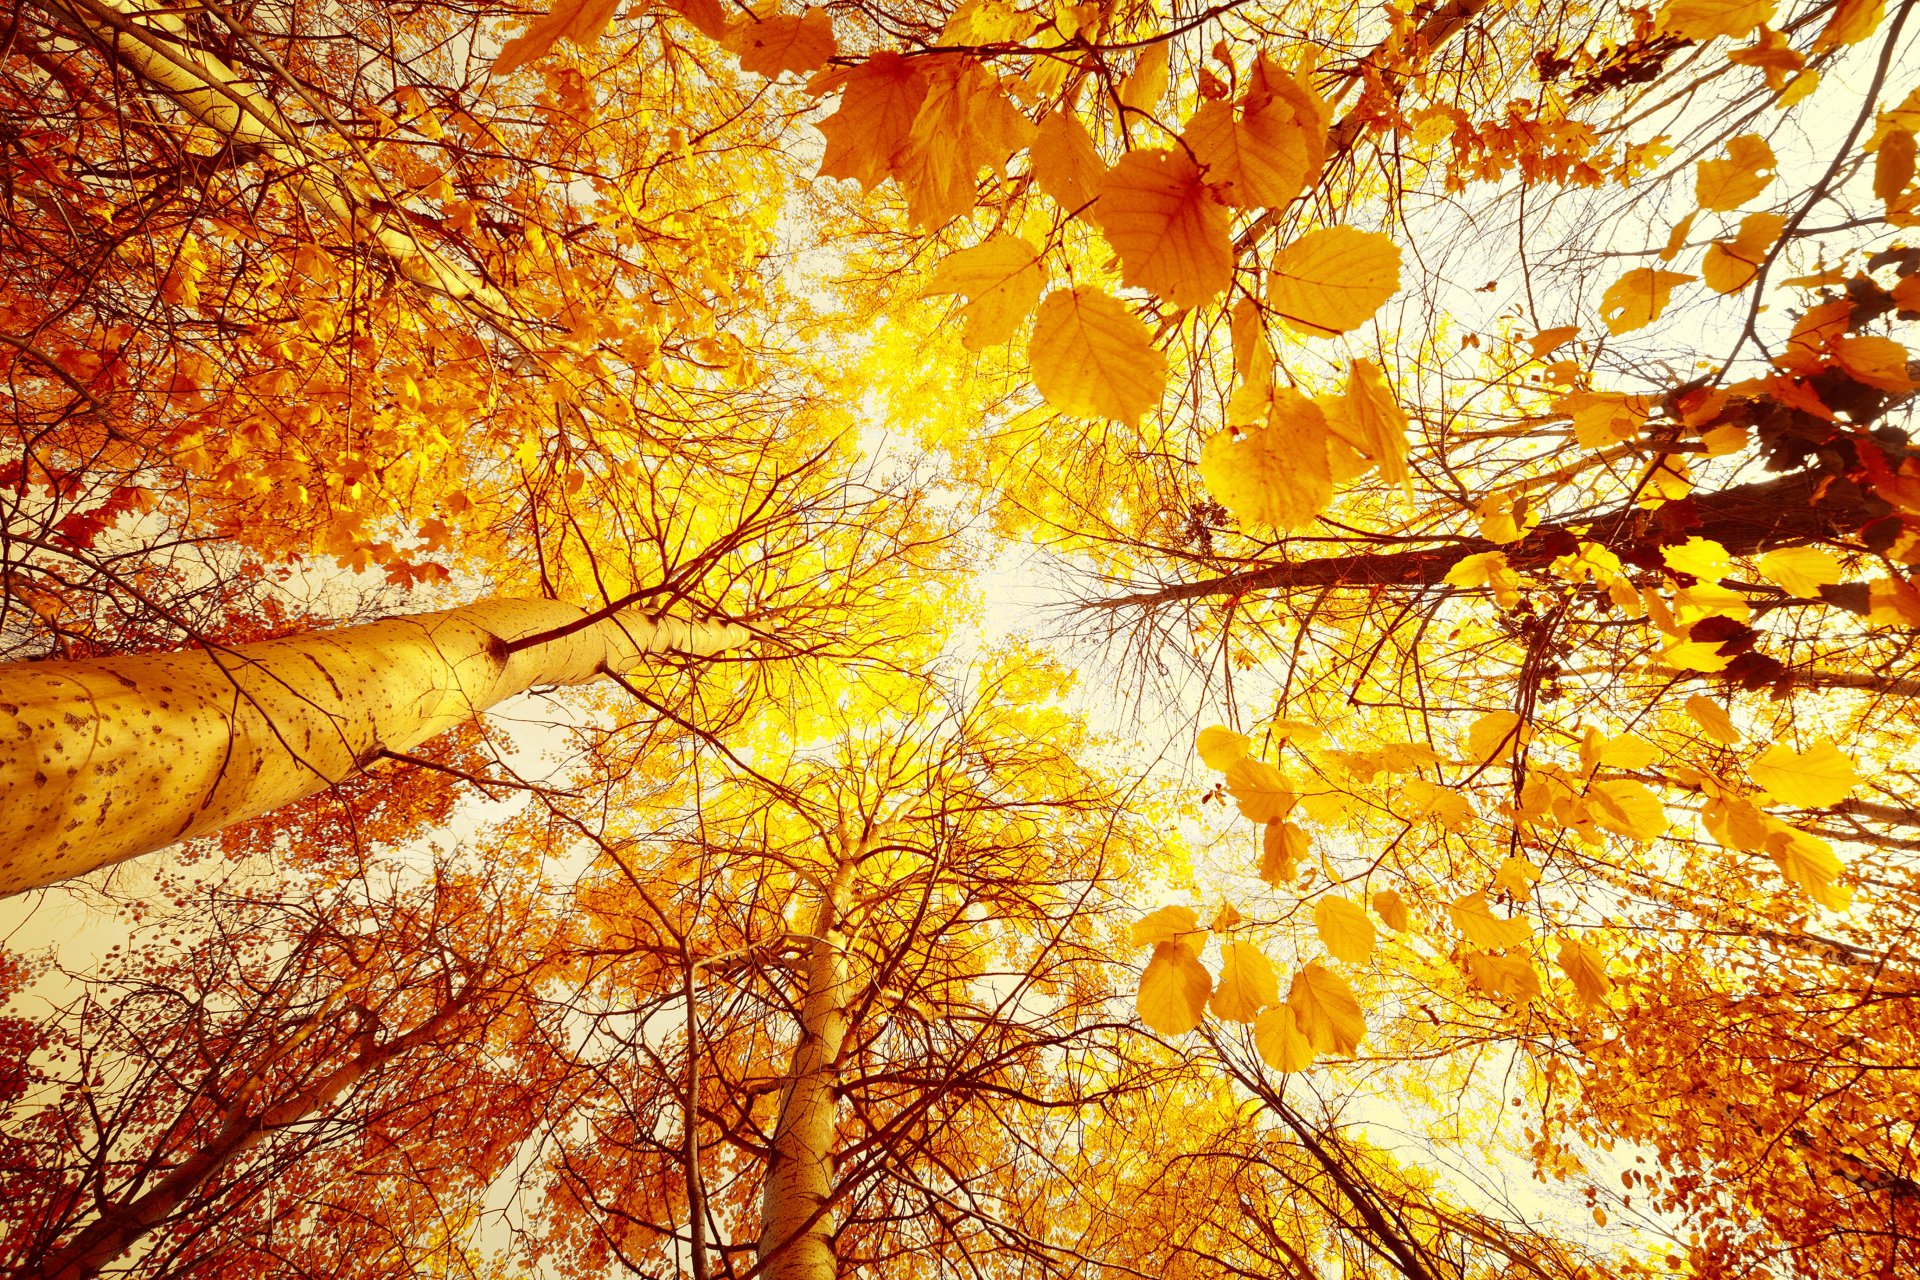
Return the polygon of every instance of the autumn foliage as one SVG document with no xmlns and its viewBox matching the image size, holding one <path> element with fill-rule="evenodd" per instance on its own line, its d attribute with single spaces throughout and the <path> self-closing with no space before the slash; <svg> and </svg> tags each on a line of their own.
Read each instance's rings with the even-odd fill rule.
<svg viewBox="0 0 1920 1280">
<path fill-rule="evenodd" d="M 1902 1277 L 1920 1273 L 1919 920 L 1920 451 L 1911 438 L 1920 296 L 1920 57 L 1909 6 L 1870 0 L 1293 4 L 571 0 L 520 6 L 28 0 L 0 45 L 0 662 L 51 664 L 240 645 L 517 596 L 728 636 L 547 680 L 406 751 L 331 713 L 346 754 L 282 743 L 322 792 L 168 852 L 8 900 L 0 988 L 0 1268 L 39 1280 L 287 1275 L 1388 1277 Z M 0 822 L 61 759 L 9 705 L 22 739 Z M 277 696 L 330 707 L 319 665 L 272 675 Z M 103 710 L 47 696 L 68 743 Z M 507 662 L 516 639 L 485 633 L 460 662 Z"/>
</svg>

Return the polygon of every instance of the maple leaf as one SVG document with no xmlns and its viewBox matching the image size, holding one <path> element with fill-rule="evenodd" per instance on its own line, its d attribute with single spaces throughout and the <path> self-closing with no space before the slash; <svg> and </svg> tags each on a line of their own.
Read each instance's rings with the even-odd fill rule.
<svg viewBox="0 0 1920 1280">
<path fill-rule="evenodd" d="M 1028 349 L 1034 385 L 1049 404 L 1063 413 L 1106 417 L 1131 424 L 1158 404 L 1165 388 L 1165 357 L 1153 347 L 1150 331 L 1122 303 L 1100 289 L 1085 286 L 1052 292 L 1040 303 Z"/>
<path fill-rule="evenodd" d="M 1147 289 L 1177 308 L 1188 309 L 1204 304 L 1223 292 L 1232 279 L 1233 259 L 1227 212 L 1209 193 L 1194 162 L 1182 152 L 1146 148 L 1126 153 L 1100 182 L 1091 217 L 1120 257 L 1123 282 Z"/>
<path fill-rule="evenodd" d="M 954 253 L 938 263 L 923 296 L 963 294 L 970 300 L 959 310 L 967 325 L 962 344 L 969 350 L 978 351 L 1010 340 L 1037 304 L 1045 284 L 1045 269 L 1038 250 L 1024 239 L 1003 233 L 991 237 L 977 246 Z"/>
<path fill-rule="evenodd" d="M 1214 434 L 1202 448 L 1199 471 L 1209 493 L 1244 525 L 1298 528 L 1311 524 L 1332 497 L 1332 481 L 1328 463 L 1326 418 L 1316 404 L 1288 388 L 1268 387 L 1262 424 L 1227 428 Z"/>
<path fill-rule="evenodd" d="M 504 44 L 492 67 L 493 75 L 505 75 L 545 57 L 558 40 L 564 38 L 575 44 L 586 46 L 598 41 L 619 6 L 619 0 L 556 0 L 549 12 L 531 22 L 524 32 Z"/>
<path fill-rule="evenodd" d="M 1365 961 L 1374 949 L 1376 932 L 1364 909 L 1344 897 L 1330 895 L 1322 898 L 1315 908 L 1314 919 L 1318 934 L 1329 953 L 1339 960 L 1357 964 Z"/>
<path fill-rule="evenodd" d="M 1260 1010 L 1278 1002 L 1278 979 L 1270 961 L 1259 948 L 1244 942 L 1227 942 L 1222 945 L 1222 969 L 1210 1003 L 1210 1009 L 1216 1016 L 1230 1021 L 1253 1022 Z"/>
<path fill-rule="evenodd" d="M 838 50 L 830 17 L 825 9 L 809 6 L 799 16 L 775 12 L 741 19 L 729 27 L 721 45 L 737 55 L 742 70 L 772 78 L 789 71 L 803 75 L 820 69 Z"/>
<path fill-rule="evenodd" d="M 1277 256 L 1268 283 L 1269 303 L 1289 327 L 1307 336 L 1325 337 L 1347 332 L 1362 325 L 1399 289 L 1400 249 L 1385 235 L 1342 226 L 1313 231 L 1286 245 Z"/>
<path fill-rule="evenodd" d="M 1137 998 L 1137 1008 L 1143 1023 L 1160 1035 L 1173 1036 L 1185 1034 L 1201 1024 L 1212 987 L 1212 977 L 1185 942 L 1159 942 L 1143 975 Z"/>
<path fill-rule="evenodd" d="M 1696 163 L 1696 199 L 1702 210 L 1731 211 L 1757 196 L 1774 178 L 1775 157 L 1768 143 L 1758 135 L 1748 134 L 1729 139 L 1726 158 L 1703 160 Z"/>
<path fill-rule="evenodd" d="M 815 77 L 808 90 L 818 96 L 837 91 L 842 95 L 837 111 L 817 125 L 827 141 L 818 173 L 822 176 L 854 179 L 870 190 L 893 174 L 899 152 L 905 146 L 928 91 L 928 82 L 914 61 L 892 52 L 882 52 L 851 68 L 837 69 Z"/>
<path fill-rule="evenodd" d="M 1347 981 L 1316 962 L 1310 962 L 1294 976 L 1287 1002 L 1296 1018 L 1300 1031 L 1317 1052 L 1352 1055 L 1366 1035 L 1364 1015 Z"/>
<path fill-rule="evenodd" d="M 1638 268 L 1628 272 L 1606 290 L 1602 298 L 1601 318 L 1610 332 L 1619 335 L 1645 327 L 1660 315 L 1668 304 L 1673 288 L 1695 278 L 1691 275 L 1652 268 Z"/>
</svg>

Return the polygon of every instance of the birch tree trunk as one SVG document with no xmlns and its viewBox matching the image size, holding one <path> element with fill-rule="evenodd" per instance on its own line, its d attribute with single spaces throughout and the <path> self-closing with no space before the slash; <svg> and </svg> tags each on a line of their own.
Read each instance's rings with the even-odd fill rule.
<svg viewBox="0 0 1920 1280">
<path fill-rule="evenodd" d="M 90 660 L 0 665 L 0 897 L 74 876 L 267 812 L 343 780 L 389 751 L 405 751 L 530 686 L 582 683 L 631 668 L 650 655 L 710 656 L 745 643 L 751 634 L 738 624 L 653 617 L 633 609 L 598 618 L 561 601 L 498 599 L 452 610 L 224 649 Z"/>
<path fill-rule="evenodd" d="M 850 895 L 855 859 L 843 844 L 842 857 L 817 911 L 801 1013 L 801 1032 L 783 1091 L 763 1191 L 762 1222 L 756 1258 L 766 1280 L 834 1280 L 837 1270 L 828 1205 L 832 1192 L 838 1060 L 844 1041 L 850 996 L 845 915 Z"/>
</svg>

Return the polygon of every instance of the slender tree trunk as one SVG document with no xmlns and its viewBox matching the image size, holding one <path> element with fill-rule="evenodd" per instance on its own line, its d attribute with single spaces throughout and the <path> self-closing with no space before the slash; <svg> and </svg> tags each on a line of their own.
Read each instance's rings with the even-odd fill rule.
<svg viewBox="0 0 1920 1280">
<path fill-rule="evenodd" d="M 632 667 L 649 655 L 710 656 L 748 641 L 749 633 L 738 624 L 655 618 L 633 609 L 598 618 L 568 604 L 545 600 L 494 600 L 462 608 L 220 650 L 0 665 L 0 896 L 52 883 L 262 814 L 339 782 L 390 751 L 403 751 L 532 686 L 582 683 Z"/>
<path fill-rule="evenodd" d="M 850 999 L 845 913 L 850 894 L 854 862 L 843 845 L 843 857 L 825 891 L 812 930 L 813 939 L 801 1012 L 801 1031 L 783 1091 L 764 1185 L 761 1229 L 756 1256 L 766 1280 L 834 1280 L 837 1270 L 828 1205 L 832 1190 L 838 1059 L 843 1045 Z"/>
</svg>

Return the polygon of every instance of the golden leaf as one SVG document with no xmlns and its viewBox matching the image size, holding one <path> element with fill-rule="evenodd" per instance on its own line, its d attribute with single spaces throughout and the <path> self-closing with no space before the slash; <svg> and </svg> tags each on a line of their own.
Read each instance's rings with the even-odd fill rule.
<svg viewBox="0 0 1920 1280">
<path fill-rule="evenodd" d="M 1472 951 L 1465 957 L 1470 975 L 1477 987 L 1502 998 L 1522 1009 L 1541 993 L 1540 980 L 1529 958 L 1523 953 L 1493 954 Z"/>
<path fill-rule="evenodd" d="M 1319 937 L 1331 955 L 1340 960 L 1356 964 L 1364 962 L 1372 952 L 1376 939 L 1376 932 L 1364 909 L 1344 897 L 1331 895 L 1322 898 L 1315 908 L 1314 919 Z"/>
<path fill-rule="evenodd" d="M 1034 179 L 1042 191 L 1068 210 L 1077 210 L 1092 200 L 1107 169 L 1079 118 L 1070 112 L 1055 111 L 1040 122 L 1029 152 Z"/>
<path fill-rule="evenodd" d="M 1473 946 L 1494 952 L 1523 945 L 1531 935 L 1531 924 L 1523 918 L 1503 918 L 1494 915 L 1482 892 L 1476 891 L 1449 903 L 1448 912 L 1455 926 Z"/>
<path fill-rule="evenodd" d="M 1301 1031 L 1316 1052 L 1350 1054 L 1356 1050 L 1366 1034 L 1364 1015 L 1347 982 L 1337 974 L 1314 961 L 1295 974 L 1287 1000 Z"/>
<path fill-rule="evenodd" d="M 1827 842 L 1808 833 L 1780 825 L 1769 834 L 1766 844 L 1783 877 L 1821 905 L 1831 910 L 1844 910 L 1851 902 L 1850 892 L 1834 883 L 1843 870 L 1840 862 Z"/>
<path fill-rule="evenodd" d="M 1146 289 L 1178 309 L 1200 306 L 1221 294 L 1232 280 L 1233 258 L 1227 210 L 1207 190 L 1196 164 L 1182 152 L 1146 148 L 1126 153 L 1101 181 L 1091 216 L 1119 256 L 1123 282 Z"/>
<path fill-rule="evenodd" d="M 1283 1073 L 1300 1072 L 1310 1066 L 1315 1056 L 1314 1047 L 1301 1031 L 1296 1013 L 1290 1005 L 1280 1005 L 1261 1012 L 1256 1020 L 1254 1034 L 1256 1048 L 1267 1065 Z"/>
<path fill-rule="evenodd" d="M 1306 187 L 1309 153 L 1307 133 L 1286 102 L 1268 95 L 1261 103 L 1244 108 L 1238 115 L 1226 101 L 1205 101 L 1189 120 L 1181 138 L 1204 170 L 1206 181 L 1219 187 L 1226 202 L 1240 207 L 1279 207 L 1290 203 Z"/>
<path fill-rule="evenodd" d="M 1377 365 L 1363 358 L 1350 363 L 1345 393 L 1324 415 L 1330 430 L 1378 468 L 1383 481 L 1405 485 L 1410 477 L 1406 462 L 1409 449 L 1406 433 L 1407 421 Z"/>
<path fill-rule="evenodd" d="M 1152 958 L 1143 974 L 1136 1006 L 1143 1023 L 1161 1035 L 1178 1036 L 1200 1025 L 1212 988 L 1211 976 L 1188 945 L 1178 941 L 1157 943 Z"/>
<path fill-rule="evenodd" d="M 1871 36 L 1884 18 L 1885 8 L 1884 0 L 1839 0 L 1813 46 L 1813 53 L 1824 53 L 1839 47 L 1863 42 Z"/>
<path fill-rule="evenodd" d="M 1166 38 L 1149 45 L 1140 52 L 1133 69 L 1121 84 L 1118 95 L 1121 103 L 1132 110 L 1151 115 L 1167 91 L 1171 40 Z"/>
<path fill-rule="evenodd" d="M 1531 739 L 1531 729 L 1523 725 L 1520 715 L 1510 711 L 1494 711 L 1479 717 L 1469 728 L 1467 739 L 1468 750 L 1473 760 L 1483 762 L 1509 758 Z"/>
<path fill-rule="evenodd" d="M 1705 733 L 1723 744 L 1730 745 L 1738 742 L 1741 736 L 1739 731 L 1733 725 L 1727 712 L 1711 699 L 1701 695 L 1691 695 L 1685 705 L 1686 712 Z"/>
<path fill-rule="evenodd" d="M 1534 358 L 1542 359 L 1569 342 L 1580 333 L 1580 325 L 1567 325 L 1544 330 L 1525 339 Z"/>
<path fill-rule="evenodd" d="M 979 172 L 984 168 L 1001 169 L 1009 157 L 1032 140 L 1033 127 L 1008 98 L 1002 83 L 980 63 L 958 56 L 919 60 L 929 87 L 903 146 L 890 167 L 907 195 L 909 219 L 920 228 L 935 229 L 972 209 L 977 201 Z"/>
<path fill-rule="evenodd" d="M 1222 945 L 1222 967 L 1219 981 L 1214 990 L 1210 1007 L 1215 1016 L 1231 1021 L 1252 1022 L 1261 1009 L 1278 1002 L 1277 976 L 1270 961 L 1258 947 L 1245 942 L 1227 942 Z"/>
<path fill-rule="evenodd" d="M 1269 823 L 1283 819 L 1296 803 L 1297 797 L 1284 775 L 1274 766 L 1252 758 L 1242 757 L 1230 763 L 1224 770 L 1227 788 L 1235 799 L 1242 815 L 1256 822 Z"/>
<path fill-rule="evenodd" d="M 938 264 L 922 296 L 963 294 L 970 300 L 959 310 L 967 325 L 962 345 L 975 352 L 1008 341 L 1039 300 L 1046 279 L 1040 253 L 1024 238 L 998 233 L 977 246 L 950 255 Z"/>
<path fill-rule="evenodd" d="M 907 141 L 930 86 L 914 61 L 890 52 L 880 53 L 855 66 L 817 75 L 808 87 L 817 97 L 836 91 L 842 95 L 838 109 L 817 126 L 827 140 L 819 171 L 820 176 L 854 179 L 870 190 L 892 174 L 895 161 Z"/>
<path fill-rule="evenodd" d="M 1717 241 L 1709 246 L 1702 267 L 1702 276 L 1706 284 L 1717 293 L 1726 294 L 1742 288 L 1752 280 L 1785 224 L 1785 218 L 1777 214 L 1763 212 L 1746 215 L 1733 241 Z"/>
<path fill-rule="evenodd" d="M 493 74 L 502 76 L 545 57 L 559 39 L 564 38 L 577 45 L 586 46 L 596 42 L 614 16 L 620 0 L 556 0 L 548 13 L 532 21 L 524 31 L 504 44 L 492 67 Z"/>
<path fill-rule="evenodd" d="M 1741 37 L 1770 20 L 1776 10 L 1774 0 L 1669 0 L 1659 13 L 1660 29 L 1672 34 L 1703 42 L 1719 36 Z"/>
<path fill-rule="evenodd" d="M 1372 899 L 1373 909 L 1387 926 L 1395 932 L 1405 932 L 1408 928 L 1410 920 L 1408 909 L 1402 897 L 1396 890 L 1388 889 L 1376 893 Z"/>
<path fill-rule="evenodd" d="M 724 38 L 727 19 L 719 0 L 663 0 L 667 8 L 676 13 L 709 38 L 718 41 Z"/>
<path fill-rule="evenodd" d="M 1494 884 L 1518 898 L 1525 898 L 1531 895 L 1533 887 L 1542 875 L 1542 868 L 1527 858 L 1516 856 L 1508 856 L 1503 860 L 1494 877 Z"/>
<path fill-rule="evenodd" d="M 1350 331 L 1365 323 L 1399 289 L 1400 249 L 1383 234 L 1341 226 L 1311 232 L 1285 246 L 1277 256 L 1268 284 L 1270 305 L 1292 329 L 1307 336 L 1324 337 Z"/>
<path fill-rule="evenodd" d="M 1251 741 L 1247 736 L 1230 730 L 1222 726 L 1211 726 L 1200 731 L 1197 737 L 1196 748 L 1204 764 L 1217 771 L 1224 771 L 1234 762 L 1247 754 L 1251 747 Z"/>
<path fill-rule="evenodd" d="M 1587 793 L 1588 814 L 1597 825 L 1640 842 L 1652 841 L 1665 832 L 1668 822 L 1664 808 L 1657 796 L 1641 783 L 1629 780 L 1611 780 L 1592 784 Z"/>
<path fill-rule="evenodd" d="M 1315 403 L 1287 388 L 1267 388 L 1263 425 L 1226 428 L 1214 434 L 1202 448 L 1199 471 L 1209 493 L 1244 526 L 1290 529 L 1309 526 L 1332 497 L 1332 480 L 1328 459 L 1326 418 Z"/>
<path fill-rule="evenodd" d="M 1297 873 L 1299 863 L 1309 851 L 1310 841 L 1304 829 L 1290 822 L 1269 821 L 1264 830 L 1260 876 L 1266 883 L 1278 887 L 1291 882 Z"/>
<path fill-rule="evenodd" d="M 1602 298 L 1601 318 L 1610 332 L 1617 335 L 1643 328 L 1662 313 L 1668 304 L 1673 287 L 1695 278 L 1691 275 L 1652 268 L 1638 268 L 1628 272 L 1606 290 Z"/>
<path fill-rule="evenodd" d="M 1699 161 L 1696 165 L 1696 197 L 1700 208 L 1719 211 L 1731 211 L 1757 196 L 1774 178 L 1775 157 L 1768 143 L 1758 135 L 1748 134 L 1729 139 L 1726 158 Z"/>
<path fill-rule="evenodd" d="M 1594 947 L 1571 938 L 1562 939 L 1557 958 L 1558 965 L 1573 983 L 1576 994 L 1583 1002 L 1590 1004 L 1603 1003 L 1613 984 L 1607 974 L 1605 957 Z"/>
<path fill-rule="evenodd" d="M 1132 424 L 1158 404 L 1165 387 L 1166 358 L 1153 347 L 1150 330 L 1116 299 L 1098 288 L 1083 286 L 1070 290 L 1055 290 L 1040 304 L 1030 341 L 1029 354 L 1034 384 L 1048 403 L 1061 412 L 1083 416 L 1101 416 Z"/>
<path fill-rule="evenodd" d="M 1795 597 L 1806 599 L 1820 599 L 1822 586 L 1838 584 L 1843 578 L 1839 561 L 1830 552 L 1812 547 L 1791 547 L 1770 551 L 1757 558 L 1757 567 L 1762 575 Z"/>
<path fill-rule="evenodd" d="M 1907 370 L 1908 350 L 1898 342 L 1885 337 L 1858 335 L 1840 338 L 1832 342 L 1831 348 L 1837 362 L 1853 380 L 1880 390 L 1895 393 L 1911 391 L 1915 385 Z"/>
<path fill-rule="evenodd" d="M 804 75 L 817 70 L 838 52 L 830 17 L 825 9 L 810 6 L 800 15 L 773 13 L 758 18 L 742 20 L 729 28 L 722 42 L 724 48 L 738 56 L 742 70 L 772 78 L 789 71 Z"/>
<path fill-rule="evenodd" d="M 1849 795 L 1858 781 L 1853 761 L 1839 751 L 1831 739 L 1821 738 L 1804 753 L 1796 753 L 1784 743 L 1776 741 L 1750 767 L 1749 771 L 1755 782 L 1762 787 L 1779 803 L 1805 808 L 1822 808 L 1838 803 Z"/>
<path fill-rule="evenodd" d="M 1131 940 L 1135 945 L 1158 944 L 1176 941 L 1199 930 L 1197 915 L 1191 907 L 1175 904 L 1154 911 L 1131 926 Z"/>
</svg>

